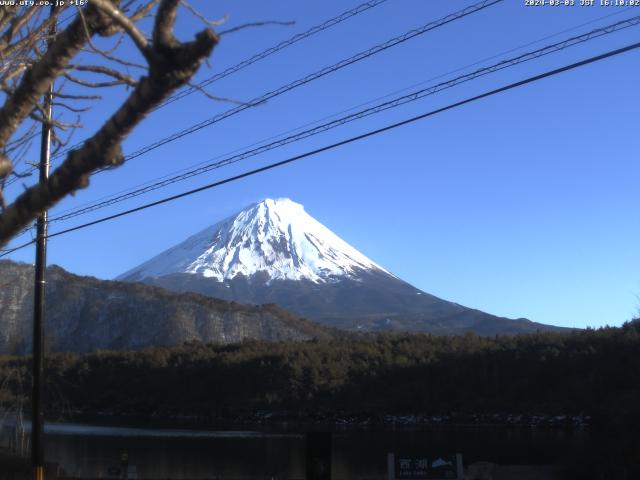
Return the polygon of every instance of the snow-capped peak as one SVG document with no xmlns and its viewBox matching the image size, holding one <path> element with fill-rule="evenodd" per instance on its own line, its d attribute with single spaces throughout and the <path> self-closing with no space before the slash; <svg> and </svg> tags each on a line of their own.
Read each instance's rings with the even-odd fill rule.
<svg viewBox="0 0 640 480">
<path fill-rule="evenodd" d="M 155 277 L 173 273 L 187 273 L 198 274 L 222 281 L 231 279 L 238 275 L 250 276 L 265 271 L 270 280 L 296 280 L 307 279 L 317 283 L 337 280 L 341 277 L 355 277 L 359 270 L 375 270 L 388 272 L 352 247 L 307 213 L 302 205 L 285 198 L 270 199 L 251 205 L 237 214 L 203 230 L 117 278 L 127 280 L 141 280 L 146 277 Z"/>
</svg>

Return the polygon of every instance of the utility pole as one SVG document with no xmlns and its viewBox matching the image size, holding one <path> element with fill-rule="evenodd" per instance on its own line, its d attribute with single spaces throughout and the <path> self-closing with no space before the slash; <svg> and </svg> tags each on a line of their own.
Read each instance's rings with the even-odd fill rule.
<svg viewBox="0 0 640 480">
<path fill-rule="evenodd" d="M 32 414 L 31 449 L 34 480 L 44 480 L 44 414 L 43 396 L 44 352 L 44 317 L 45 283 L 47 227 L 47 217 L 48 213 L 45 209 L 39 216 L 37 220 L 36 254 L 35 263 L 34 308 L 33 335 L 33 355 L 32 376 L 33 380 L 32 399 Z M 40 185 L 46 183 L 49 177 L 52 109 L 53 86 L 53 80 L 43 98 L 43 107 L 44 121 L 42 125 L 39 171 L 39 179 Z M 56 33 L 56 22 L 54 21 L 49 29 L 47 43 L 50 46 Z M 55 8 L 52 4 L 51 11 L 51 16 L 55 16 Z"/>
</svg>

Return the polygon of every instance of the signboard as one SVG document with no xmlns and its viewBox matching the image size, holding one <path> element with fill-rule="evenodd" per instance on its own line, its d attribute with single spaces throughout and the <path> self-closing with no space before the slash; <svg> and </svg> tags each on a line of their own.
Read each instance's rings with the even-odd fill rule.
<svg viewBox="0 0 640 480">
<path fill-rule="evenodd" d="M 389 480 L 454 480 L 463 479 L 463 471 L 462 458 L 461 454 L 434 455 L 409 455 L 390 453 L 388 455 L 388 475 Z"/>
</svg>

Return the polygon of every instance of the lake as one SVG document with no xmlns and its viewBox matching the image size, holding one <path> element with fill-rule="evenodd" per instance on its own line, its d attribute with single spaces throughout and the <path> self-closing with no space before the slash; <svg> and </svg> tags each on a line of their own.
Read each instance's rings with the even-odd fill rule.
<svg viewBox="0 0 640 480">
<path fill-rule="evenodd" d="M 266 428 L 261 426 L 239 430 L 200 430 L 192 428 L 145 428 L 63 423 L 48 423 L 46 430 L 46 461 L 58 463 L 67 477 L 120 478 L 123 454 L 127 456 L 129 476 L 141 479 L 238 479 L 277 478 L 300 479 L 305 477 L 306 436 L 303 427 L 282 426 Z M 445 425 L 416 428 L 356 428 L 334 429 L 331 435 L 332 479 L 360 479 L 387 478 L 388 454 L 392 452 L 399 456 L 442 458 L 461 453 L 465 466 L 483 461 L 503 465 L 527 465 L 541 472 L 559 462 L 584 440 L 586 433 L 582 431 L 520 427 L 462 427 Z"/>
</svg>

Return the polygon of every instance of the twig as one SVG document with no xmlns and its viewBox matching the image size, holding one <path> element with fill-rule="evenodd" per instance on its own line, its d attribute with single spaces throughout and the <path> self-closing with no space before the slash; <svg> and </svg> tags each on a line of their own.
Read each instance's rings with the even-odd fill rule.
<svg viewBox="0 0 640 480">
<path fill-rule="evenodd" d="M 208 98 L 212 100 L 217 101 L 238 105 L 247 106 L 256 106 L 259 104 L 251 105 L 250 102 L 244 102 L 232 99 L 225 97 L 221 97 L 213 95 L 208 92 L 201 86 L 188 81 L 188 85 L 203 94 Z"/>
<path fill-rule="evenodd" d="M 258 22 L 248 23 L 219 32 L 218 34 L 220 37 L 226 35 L 237 32 L 244 29 L 249 28 L 265 26 L 269 25 L 273 25 L 290 26 L 295 24 L 295 21 L 262 21 Z"/>
<path fill-rule="evenodd" d="M 117 86 L 124 85 L 127 83 L 121 80 L 117 80 L 106 82 L 92 82 L 80 79 L 66 72 L 62 75 L 72 82 L 77 84 L 83 86 L 90 88 L 101 88 Z"/>
<path fill-rule="evenodd" d="M 150 52 L 148 45 L 148 41 L 142 32 L 136 27 L 134 23 L 110 2 L 107 0 L 91 0 L 93 5 L 94 5 L 104 13 L 106 14 L 126 32 L 138 48 L 145 58 L 149 58 Z"/>
<path fill-rule="evenodd" d="M 77 113 L 83 113 L 89 111 L 91 107 L 74 107 L 67 104 L 63 102 L 54 102 L 51 104 L 55 107 L 60 107 L 72 112 Z"/>
<path fill-rule="evenodd" d="M 56 92 L 52 95 L 56 98 L 64 99 L 81 100 L 99 100 L 103 98 L 102 96 L 98 95 L 89 95 L 65 94 L 61 92 Z"/>
<path fill-rule="evenodd" d="M 219 20 L 211 20 L 201 13 L 194 7 L 185 0 L 181 0 L 181 3 L 188 11 L 205 24 L 211 27 L 217 27 L 227 22 L 229 17 L 228 13 Z"/>
<path fill-rule="evenodd" d="M 131 21 L 135 22 L 145 17 L 151 10 L 159 1 L 160 0 L 153 0 L 149 2 L 144 6 L 140 8 L 130 16 Z"/>
<path fill-rule="evenodd" d="M 107 67 L 103 66 L 87 65 L 69 65 L 70 68 L 78 71 L 82 71 L 89 72 L 106 75 L 116 79 L 130 86 L 136 87 L 137 81 L 130 76 L 123 73 L 117 70 Z"/>
</svg>

